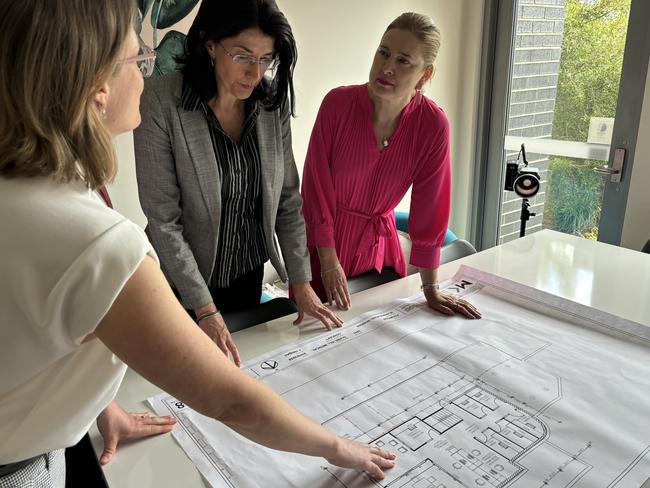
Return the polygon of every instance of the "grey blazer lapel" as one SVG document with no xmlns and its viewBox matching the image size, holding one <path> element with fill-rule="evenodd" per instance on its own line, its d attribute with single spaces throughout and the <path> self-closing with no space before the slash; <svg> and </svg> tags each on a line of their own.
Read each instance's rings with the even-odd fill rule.
<svg viewBox="0 0 650 488">
<path fill-rule="evenodd" d="M 273 212 L 277 207 L 282 187 L 283 152 L 281 146 L 282 137 L 276 120 L 275 113 L 261 109 L 256 122 L 256 126 L 261 162 L 261 179 L 263 207 L 263 221 L 266 237 L 273 236 L 276 217 Z"/>
<path fill-rule="evenodd" d="M 212 221 L 217 229 L 221 216 L 220 188 L 221 183 L 216 159 L 208 126 L 203 113 L 199 110 L 185 111 L 181 108 L 178 112 L 189 152 L 195 169 L 198 181 L 204 200 Z"/>
</svg>

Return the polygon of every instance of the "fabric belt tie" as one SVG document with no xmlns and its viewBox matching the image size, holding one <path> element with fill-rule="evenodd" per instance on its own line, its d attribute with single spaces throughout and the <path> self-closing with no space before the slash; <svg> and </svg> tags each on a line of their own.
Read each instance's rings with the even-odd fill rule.
<svg viewBox="0 0 650 488">
<path fill-rule="evenodd" d="M 346 214 L 351 215 L 366 220 L 366 224 L 363 231 L 359 244 L 360 250 L 371 249 L 376 248 L 379 244 L 382 238 L 390 238 L 392 235 L 392 229 L 390 217 L 393 213 L 393 209 L 381 214 L 367 214 L 344 207 L 338 206 L 337 210 L 341 211 Z M 383 266 L 383 256 L 380 256 L 378 252 L 375 252 L 374 261 L 374 267 L 380 273 Z"/>
</svg>

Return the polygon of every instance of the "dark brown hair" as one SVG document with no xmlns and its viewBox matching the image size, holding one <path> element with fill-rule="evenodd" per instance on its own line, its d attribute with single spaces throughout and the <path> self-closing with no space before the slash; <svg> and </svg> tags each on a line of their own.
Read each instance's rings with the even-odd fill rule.
<svg viewBox="0 0 650 488">
<path fill-rule="evenodd" d="M 288 103 L 291 114 L 295 112 L 293 73 L 297 59 L 297 48 L 291 27 L 274 0 L 203 0 L 187 36 L 185 55 L 178 60 L 183 65 L 182 70 L 186 82 L 196 90 L 205 101 L 209 101 L 219 93 L 210 57 L 204 44 L 209 40 L 215 41 L 234 36 L 249 28 L 257 28 L 274 39 L 274 49 L 279 63 L 271 80 L 263 79 L 253 93 L 253 98 L 261 100 L 269 111 L 284 108 Z"/>
</svg>

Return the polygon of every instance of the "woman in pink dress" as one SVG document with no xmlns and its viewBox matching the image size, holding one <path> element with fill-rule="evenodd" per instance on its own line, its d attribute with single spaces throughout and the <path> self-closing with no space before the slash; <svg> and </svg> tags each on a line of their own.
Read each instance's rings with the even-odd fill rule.
<svg viewBox="0 0 650 488">
<path fill-rule="evenodd" d="M 428 16 L 404 12 L 387 27 L 373 60 L 368 84 L 336 88 L 328 93 L 322 103 L 312 132 L 303 175 L 302 192 L 313 278 L 312 285 L 321 298 L 346 310 L 351 305 L 346 278 L 375 269 L 380 272 L 384 266 L 391 267 L 402 276 L 406 276 L 406 264 L 398 238 L 393 211 L 412 184 L 409 230 L 412 244 L 410 263 L 419 268 L 424 292 L 430 307 L 445 314 L 460 313 L 470 318 L 481 318 L 476 308 L 466 301 L 441 292 L 438 288 L 437 277 L 441 248 L 447 230 L 450 208 L 450 177 L 449 124 L 444 112 L 420 91 L 435 72 L 434 63 L 440 44 L 440 33 Z"/>
</svg>

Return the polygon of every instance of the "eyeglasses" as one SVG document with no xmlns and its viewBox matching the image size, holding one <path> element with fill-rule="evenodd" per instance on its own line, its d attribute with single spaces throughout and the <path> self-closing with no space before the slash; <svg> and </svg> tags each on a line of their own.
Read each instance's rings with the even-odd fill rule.
<svg viewBox="0 0 650 488">
<path fill-rule="evenodd" d="M 218 41 L 220 46 L 223 48 L 226 53 L 235 63 L 248 66 L 259 65 L 263 67 L 266 71 L 270 71 L 275 69 L 277 65 L 277 58 L 270 56 L 263 57 L 259 59 L 253 56 L 242 54 L 236 54 L 234 55 L 227 50 L 220 41 Z"/>
<path fill-rule="evenodd" d="M 144 78 L 151 76 L 154 69 L 156 57 L 156 52 L 151 48 L 141 43 L 139 54 L 135 56 L 128 57 L 120 61 L 120 63 L 135 63 L 142 74 Z"/>
</svg>

